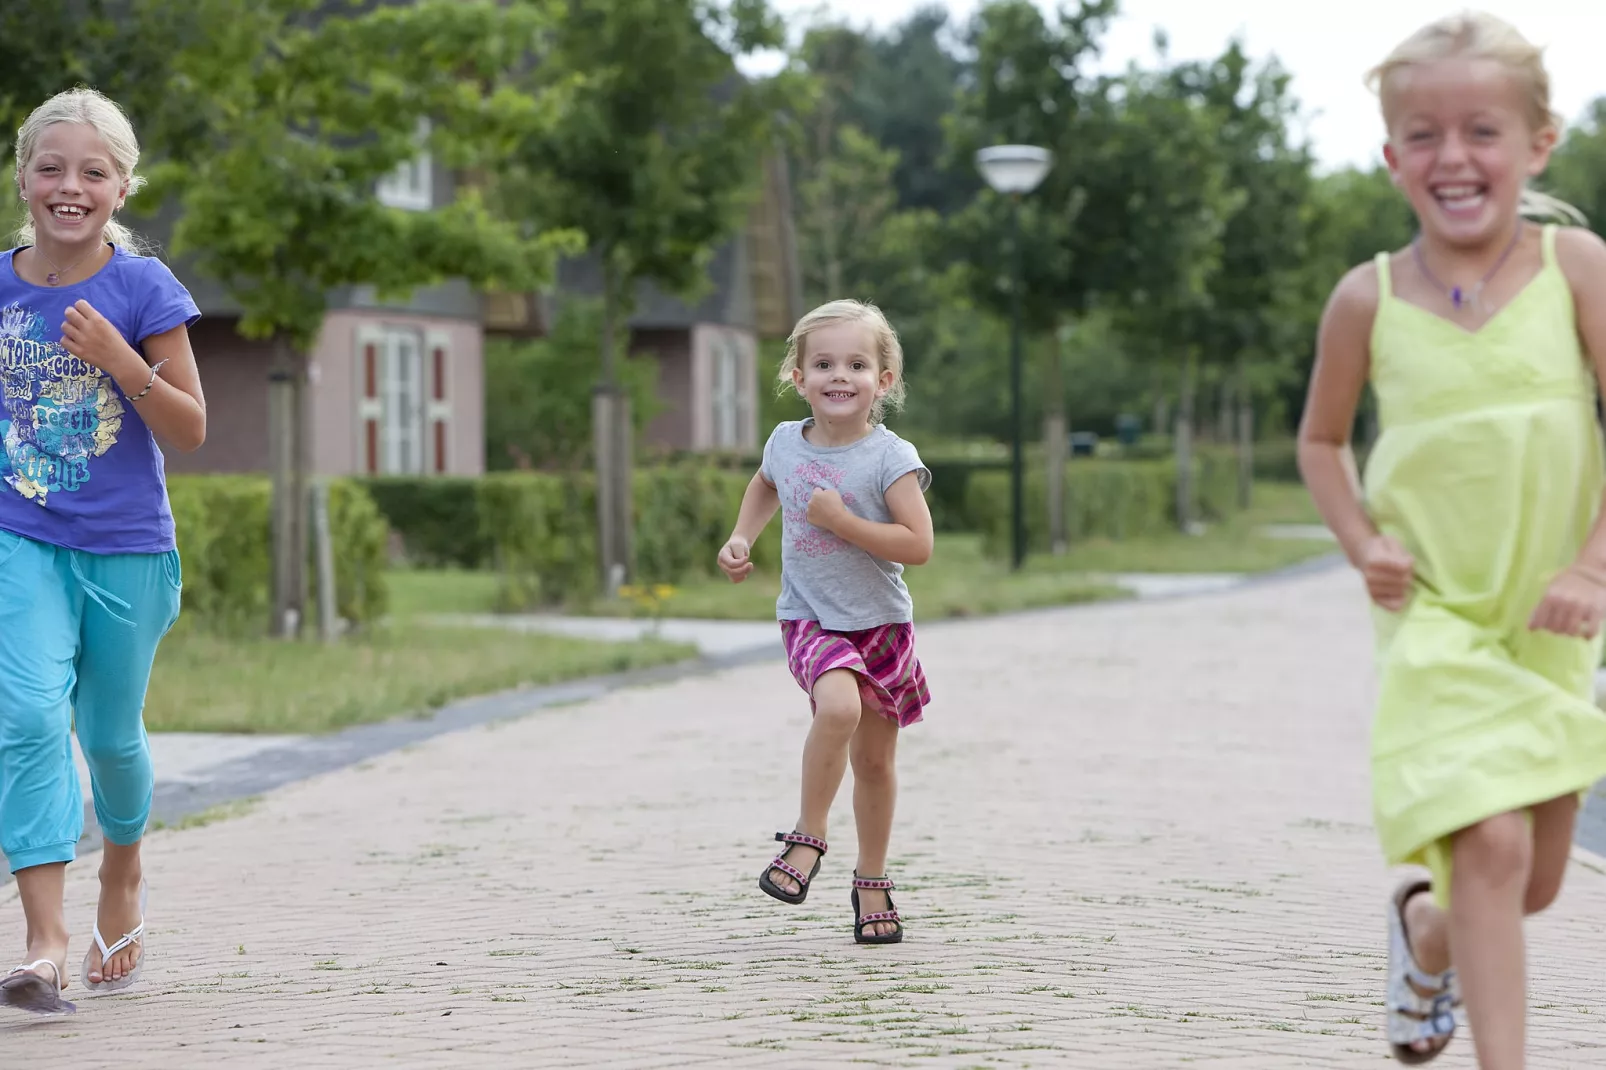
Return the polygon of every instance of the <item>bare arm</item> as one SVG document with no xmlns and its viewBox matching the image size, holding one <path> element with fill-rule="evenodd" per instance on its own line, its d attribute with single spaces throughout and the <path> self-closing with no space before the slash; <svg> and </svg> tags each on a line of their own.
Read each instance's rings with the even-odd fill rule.
<svg viewBox="0 0 1606 1070">
<path fill-rule="evenodd" d="M 1557 232 L 1556 249 L 1558 263 L 1569 281 L 1573 294 L 1580 340 L 1594 368 L 1602 393 L 1606 395 L 1606 242 L 1592 232 L 1581 228 L 1567 228 Z M 1606 501 L 1578 556 L 1578 563 L 1606 583 Z"/>
<path fill-rule="evenodd" d="M 718 555 L 718 566 L 735 582 L 741 582 L 752 571 L 751 546 L 761 534 L 780 506 L 777 488 L 768 481 L 760 470 L 751 479 L 744 493 L 733 533 Z"/>
<path fill-rule="evenodd" d="M 1352 563 L 1359 566 L 1365 546 L 1379 534 L 1364 508 L 1350 439 L 1355 413 L 1370 370 L 1370 337 L 1378 303 L 1378 281 L 1374 267 L 1367 265 L 1352 270 L 1337 286 L 1323 314 L 1318 337 L 1317 353 L 1298 437 L 1297 454 L 1299 469 L 1317 508 Z"/>
<path fill-rule="evenodd" d="M 118 383 L 131 399 L 151 384 L 150 392 L 133 404 L 153 433 L 183 452 L 191 452 L 203 445 L 206 434 L 206 411 L 198 371 L 186 328 L 180 327 L 145 339 L 146 360 L 115 373 Z M 166 360 L 153 384 L 150 378 L 150 368 Z"/>
<path fill-rule="evenodd" d="M 816 491 L 809 505 L 809 522 L 826 528 L 846 541 L 883 560 L 909 565 L 924 565 L 931 557 L 934 540 L 932 519 L 916 472 L 909 472 L 897 479 L 886 491 L 885 498 L 892 521 L 885 524 L 868 520 L 850 512 L 834 492 Z"/>
<path fill-rule="evenodd" d="M 780 506 L 777 488 L 768 481 L 760 470 L 753 476 L 744 492 L 732 538 L 740 537 L 750 545 L 759 538 Z"/>
</svg>

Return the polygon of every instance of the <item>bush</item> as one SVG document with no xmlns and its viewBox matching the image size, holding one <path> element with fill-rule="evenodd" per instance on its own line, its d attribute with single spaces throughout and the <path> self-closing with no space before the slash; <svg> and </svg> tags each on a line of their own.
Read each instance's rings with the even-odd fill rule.
<svg viewBox="0 0 1606 1070">
<path fill-rule="evenodd" d="M 923 459 L 933 477 L 927 498 L 935 530 L 944 532 L 976 530 L 977 526 L 973 521 L 969 509 L 969 490 L 974 474 L 986 472 L 1002 472 L 1007 480 L 1009 461 L 993 459 Z"/>
<path fill-rule="evenodd" d="M 1175 532 L 1176 467 L 1174 461 L 1075 459 L 1065 465 L 1067 538 L 1074 540 L 1092 537 L 1123 538 Z M 1007 555 L 1010 543 L 1010 484 L 1008 471 L 974 473 L 970 478 L 966 506 L 974 530 L 981 532 L 987 554 Z M 1211 449 L 1195 451 L 1196 493 L 1200 516 L 1218 521 L 1236 511 L 1237 477 L 1234 456 L 1230 450 Z M 1026 471 L 1025 495 L 1028 550 L 1049 550 L 1045 471 L 1035 465 Z"/>
<path fill-rule="evenodd" d="M 503 609 L 518 610 L 594 597 L 599 589 L 595 552 L 595 485 L 590 473 L 496 473 L 478 482 L 479 537 L 493 548 L 492 555 L 501 577 L 501 603 Z M 638 582 L 674 584 L 715 573 L 717 555 L 735 521 L 742 495 L 752 474 L 745 470 L 721 470 L 693 463 L 639 469 L 634 472 L 634 547 Z M 779 561 L 779 522 L 776 518 L 754 548 L 753 560 L 760 567 L 774 567 Z"/>
<path fill-rule="evenodd" d="M 482 534 L 477 511 L 480 501 L 478 480 L 464 477 L 375 477 L 361 482 L 390 527 L 401 536 L 409 562 L 429 567 L 455 566 L 467 569 L 489 568 L 493 560 L 493 546 Z"/>
<path fill-rule="evenodd" d="M 578 466 L 592 456 L 592 401 L 601 344 L 602 308 L 599 298 L 565 298 L 547 337 L 533 340 L 488 339 L 485 346 L 485 429 L 488 467 L 495 470 Z M 615 341 L 618 378 L 630 397 L 632 422 L 638 442 L 652 418 L 664 406 L 657 389 L 658 362 L 653 356 L 627 354 L 628 333 L 621 331 Z"/>
<path fill-rule="evenodd" d="M 247 635 L 266 629 L 271 603 L 272 562 L 271 539 L 271 482 L 265 478 L 245 476 L 173 476 L 168 483 L 184 572 L 181 628 Z M 387 532 L 384 518 L 362 487 L 349 481 L 331 482 L 329 510 L 334 557 L 337 612 L 352 623 L 367 623 L 383 615 L 387 602 L 384 575 Z M 308 565 L 313 599 L 317 597 L 314 548 L 309 547 Z"/>
</svg>

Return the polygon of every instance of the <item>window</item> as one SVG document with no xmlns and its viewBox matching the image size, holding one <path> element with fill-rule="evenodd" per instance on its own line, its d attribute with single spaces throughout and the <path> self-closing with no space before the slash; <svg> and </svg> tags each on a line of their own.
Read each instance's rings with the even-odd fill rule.
<svg viewBox="0 0 1606 1070">
<path fill-rule="evenodd" d="M 377 196 L 380 202 L 391 207 L 413 210 L 429 210 L 433 205 L 432 158 L 424 148 L 431 128 L 428 119 L 420 119 L 417 138 L 421 148 L 417 156 L 401 165 L 397 170 L 379 182 Z"/>
<path fill-rule="evenodd" d="M 713 388 L 712 392 L 714 445 L 715 449 L 734 449 L 740 445 L 742 408 L 741 401 L 741 350 L 729 337 L 718 337 L 714 344 Z"/>
<path fill-rule="evenodd" d="M 421 474 L 425 469 L 423 340 L 419 330 L 402 327 L 385 327 L 382 350 L 381 395 L 381 471 L 387 474 Z"/>
<path fill-rule="evenodd" d="M 396 324 L 367 324 L 358 328 L 356 371 L 358 395 L 355 468 L 369 474 L 406 475 L 439 474 L 449 471 L 451 415 L 451 339 L 449 331 Z"/>
</svg>

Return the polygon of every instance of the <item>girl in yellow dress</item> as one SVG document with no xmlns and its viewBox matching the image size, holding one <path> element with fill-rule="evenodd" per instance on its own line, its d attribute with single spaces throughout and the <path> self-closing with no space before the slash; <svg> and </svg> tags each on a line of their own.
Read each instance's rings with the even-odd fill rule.
<svg viewBox="0 0 1606 1070">
<path fill-rule="evenodd" d="M 1373 813 L 1388 863 L 1425 866 L 1429 877 L 1402 883 L 1389 904 L 1388 1041 L 1402 1063 L 1426 1063 L 1449 1043 L 1463 997 L 1481 1070 L 1522 1070 L 1526 1005 L 1523 917 L 1549 906 L 1561 886 L 1580 798 L 1606 771 L 1606 717 L 1592 702 L 1606 592 L 1602 440 L 1596 413 L 1597 380 L 1606 375 L 1606 243 L 1584 228 L 1534 224 L 1524 218 L 1572 211 L 1525 188 L 1542 172 L 1559 135 L 1540 52 L 1507 23 L 1472 13 L 1434 22 L 1407 39 L 1373 73 L 1387 130 L 1385 156 L 1393 179 L 1416 213 L 1420 231 L 1412 245 L 1352 269 L 1337 286 L 1325 311 L 1299 446 L 1300 469 L 1318 507 L 1363 579 L 1374 606 L 1380 684 L 1372 736 Z M 1361 484 L 1354 476 L 1348 441 L 1358 399 L 1370 379 L 1382 426 Z"/>
</svg>

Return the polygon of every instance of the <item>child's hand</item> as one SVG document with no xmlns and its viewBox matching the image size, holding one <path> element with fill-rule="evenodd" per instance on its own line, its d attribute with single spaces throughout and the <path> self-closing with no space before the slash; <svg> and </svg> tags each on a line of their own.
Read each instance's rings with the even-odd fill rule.
<svg viewBox="0 0 1606 1070">
<path fill-rule="evenodd" d="M 1410 597 L 1414 575 L 1414 559 L 1395 538 L 1380 534 L 1373 537 L 1363 548 L 1358 565 L 1372 600 L 1382 608 L 1391 612 L 1397 612 L 1404 608 Z"/>
<path fill-rule="evenodd" d="M 752 570 L 753 566 L 750 557 L 750 545 L 745 538 L 733 535 L 721 550 L 718 556 L 719 567 L 727 574 L 733 583 L 741 583 Z"/>
<path fill-rule="evenodd" d="M 79 300 L 65 310 L 64 321 L 61 327 L 61 344 L 70 354 L 116 378 L 119 372 L 127 374 L 139 358 L 116 328 L 85 300 Z"/>
<path fill-rule="evenodd" d="M 1530 629 L 1548 631 L 1569 637 L 1592 638 L 1599 632 L 1606 609 L 1606 577 L 1593 570 L 1574 565 L 1561 573 L 1552 581 L 1529 623 Z"/>
<path fill-rule="evenodd" d="M 834 532 L 837 521 L 847 513 L 847 508 L 839 492 L 833 489 L 817 487 L 813 490 L 807 507 L 806 520 L 815 527 Z"/>
</svg>

